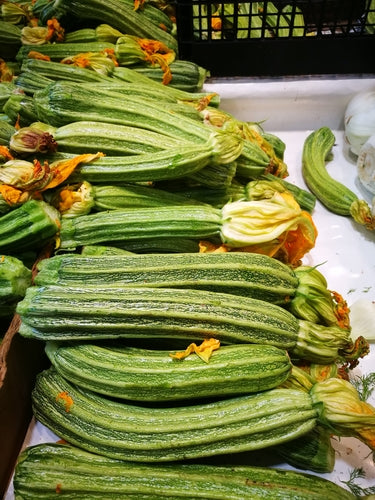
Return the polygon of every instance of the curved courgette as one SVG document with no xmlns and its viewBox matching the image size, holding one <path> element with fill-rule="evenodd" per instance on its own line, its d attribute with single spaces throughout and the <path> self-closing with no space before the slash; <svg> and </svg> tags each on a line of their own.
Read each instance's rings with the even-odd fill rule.
<svg viewBox="0 0 375 500">
<path fill-rule="evenodd" d="M 51 368 L 39 374 L 32 395 L 34 417 L 67 442 L 100 455 L 138 462 L 162 462 L 212 456 L 226 453 L 260 449 L 287 441 L 302 435 L 316 426 L 318 414 L 308 393 L 298 389 L 276 389 L 248 395 L 216 400 L 206 403 L 160 407 L 141 406 L 123 402 L 118 402 L 73 385 Z"/>
<path fill-rule="evenodd" d="M 222 346 L 213 352 L 208 363 L 203 362 L 198 355 L 192 354 L 181 361 L 170 356 L 175 352 L 158 349 L 147 349 L 114 344 L 73 343 L 69 345 L 47 342 L 46 353 L 59 374 L 75 384 L 97 393 L 113 397 L 137 401 L 170 401 L 220 397 L 264 391 L 282 384 L 289 376 L 291 369 L 291 363 L 286 351 L 267 345 L 246 344 Z"/>
<path fill-rule="evenodd" d="M 327 127 L 322 127 L 314 131 L 305 139 L 302 156 L 302 173 L 306 184 L 319 201 L 330 211 L 337 214 L 351 217 L 360 224 L 371 230 L 375 228 L 375 220 L 371 213 L 371 210 L 366 201 L 359 199 L 356 194 L 344 185 L 331 177 L 326 168 L 326 162 L 327 158 L 330 153 L 335 142 L 335 137 L 332 131 Z"/>
</svg>

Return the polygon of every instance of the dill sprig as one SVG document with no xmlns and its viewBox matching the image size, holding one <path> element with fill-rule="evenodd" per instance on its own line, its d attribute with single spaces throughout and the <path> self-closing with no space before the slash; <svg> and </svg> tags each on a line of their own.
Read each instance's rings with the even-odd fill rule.
<svg viewBox="0 0 375 500">
<path fill-rule="evenodd" d="M 351 380 L 352 385 L 355 387 L 358 392 L 359 396 L 362 401 L 367 401 L 375 389 L 375 372 L 374 372 L 361 376 L 357 376 Z"/>
<path fill-rule="evenodd" d="M 346 485 L 354 496 L 359 497 L 357 498 L 375 494 L 375 487 L 363 487 L 359 485 L 356 480 L 365 478 L 365 472 L 363 468 L 359 467 L 352 470 L 349 476 L 349 480 L 345 481 L 340 481 Z"/>
</svg>

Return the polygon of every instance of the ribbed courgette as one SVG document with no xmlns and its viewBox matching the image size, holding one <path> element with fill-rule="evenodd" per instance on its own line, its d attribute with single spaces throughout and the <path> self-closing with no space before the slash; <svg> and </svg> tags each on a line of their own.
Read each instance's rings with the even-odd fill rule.
<svg viewBox="0 0 375 500">
<path fill-rule="evenodd" d="M 375 229 L 375 219 L 371 212 L 370 207 L 365 200 L 359 199 L 357 195 L 346 186 L 332 177 L 328 172 L 326 168 L 326 164 L 327 158 L 330 153 L 335 142 L 335 137 L 332 131 L 327 127 L 322 127 L 312 132 L 305 140 L 302 155 L 302 171 L 304 179 L 308 187 L 320 202 L 330 211 L 339 215 L 352 217 L 356 222 L 371 230 Z"/>
<path fill-rule="evenodd" d="M 186 400 L 227 396 L 258 392 L 276 387 L 287 379 L 291 370 L 291 363 L 286 351 L 267 345 L 243 344 L 223 346 L 213 352 L 207 364 L 197 354 L 192 354 L 181 360 L 173 358 L 174 351 L 125 346 L 118 343 L 95 344 L 89 343 L 74 343 L 67 345 L 49 341 L 46 346 L 46 353 L 59 374 L 74 384 L 107 396 L 137 401 L 163 401 Z"/>
<path fill-rule="evenodd" d="M 323 275 L 313 266 L 300 266 L 293 270 L 285 264 L 266 255 L 247 252 L 201 253 L 194 252 L 176 255 L 160 254 L 128 255 L 108 257 L 106 260 L 95 257 L 83 257 L 76 254 L 58 255 L 39 263 L 35 283 L 39 285 L 79 285 L 83 283 L 94 288 L 103 285 L 197 289 L 229 293 L 270 302 L 289 308 L 296 317 L 318 323 L 329 325 L 337 324 L 338 320 L 335 314 L 336 305 Z M 105 205 L 103 209 L 111 208 Z M 103 192 L 103 199 L 107 191 Z M 120 190 L 119 195 L 124 191 Z"/>
<path fill-rule="evenodd" d="M 318 414 L 308 393 L 297 389 L 273 389 L 253 394 L 216 400 L 209 402 L 162 407 L 137 405 L 126 402 L 118 402 L 73 385 L 51 368 L 39 374 L 32 395 L 33 413 L 38 420 L 65 441 L 101 455 L 133 461 L 150 462 L 169 461 L 218 455 L 226 453 L 260 449 L 287 441 L 302 435 L 316 426 Z"/>
<path fill-rule="evenodd" d="M 27 287 L 31 286 L 31 270 L 25 266 L 21 260 L 11 255 L 0 255 L 0 317 L 11 317 L 15 310 L 17 302 L 24 297 Z"/>
<path fill-rule="evenodd" d="M 31 287 L 27 290 L 25 298 L 16 306 L 21 318 L 20 334 L 24 336 L 46 340 L 87 340 L 117 338 L 159 338 L 201 340 L 210 337 L 217 338 L 222 344 L 239 343 L 249 343 L 268 344 L 288 350 L 295 356 L 318 362 L 331 362 L 339 358 L 352 355 L 353 343 L 350 337 L 350 331 L 336 326 L 327 327 L 298 319 L 282 307 L 260 300 L 223 293 L 202 290 L 165 288 L 142 288 L 111 286 L 97 287 L 94 293 L 92 287 L 47 285 Z"/>
<path fill-rule="evenodd" d="M 113 286 L 183 288 L 191 288 L 236 294 L 242 296 L 247 296 L 285 306 L 294 296 L 300 281 L 293 270 L 279 261 L 265 255 L 239 252 L 229 252 L 227 253 L 201 253 L 172 255 L 164 254 L 154 254 L 115 256 L 104 259 L 97 257 L 84 257 L 74 254 L 62 254 L 40 262 L 38 266 L 38 273 L 35 278 L 35 283 L 39 285 L 82 285 L 95 287 L 104 285 Z"/>
<path fill-rule="evenodd" d="M 176 112 L 174 105 L 170 108 L 163 102 L 146 102 L 139 98 L 128 98 L 115 92 L 106 95 L 103 90 L 85 87 L 77 83 L 61 82 L 57 81 L 36 92 L 33 100 L 39 120 L 58 127 L 76 121 L 98 121 L 115 124 L 134 126 L 197 144 L 202 144 L 208 140 L 213 130 L 211 126 L 205 125 L 203 121 L 193 119 Z M 265 173 L 272 170 L 271 159 L 256 142 L 244 140 L 241 153 L 237 160 L 239 165 L 246 165 L 247 176 L 256 178 Z M 238 135 L 226 129 L 226 133 L 232 135 Z"/>
<path fill-rule="evenodd" d="M 26 448 L 19 457 L 14 478 L 14 488 L 16 496 L 25 500 L 38 500 L 49 499 L 62 495 L 67 499 L 96 500 L 133 498 L 155 500 L 170 498 L 181 498 L 191 500 L 199 498 L 222 500 L 262 500 L 266 498 L 276 500 L 355 500 L 354 494 L 332 482 L 320 477 L 288 470 L 246 466 L 234 466 L 199 464 L 145 464 L 128 462 L 99 456 L 65 444 L 45 443 Z"/>
<path fill-rule="evenodd" d="M 43 201 L 39 201 L 31 199 L 20 206 L 0 217 L 0 251 L 4 253 L 15 254 L 22 251 L 39 249 L 46 243 L 54 238 L 58 231 L 60 226 L 60 214 L 56 209 Z"/>
</svg>

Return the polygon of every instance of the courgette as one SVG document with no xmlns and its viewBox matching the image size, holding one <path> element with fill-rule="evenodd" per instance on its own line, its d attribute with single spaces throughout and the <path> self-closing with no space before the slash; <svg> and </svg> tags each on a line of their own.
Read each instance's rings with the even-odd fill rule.
<svg viewBox="0 0 375 500">
<path fill-rule="evenodd" d="M 162 407 L 137 405 L 129 402 L 118 402 L 73 385 L 51 368 L 38 374 L 32 394 L 33 413 L 36 419 L 64 440 L 83 449 L 109 457 L 138 462 L 160 462 L 219 455 L 225 453 L 262 449 L 274 444 L 282 443 L 302 435 L 316 426 L 318 416 L 309 395 L 301 390 L 275 389 L 258 393 L 193 404 Z"/>
<path fill-rule="evenodd" d="M 33 250 L 42 248 L 46 243 L 51 241 L 57 234 L 60 224 L 60 215 L 57 210 L 45 202 L 31 199 L 20 206 L 0 217 L 0 251 L 12 255 L 27 250 Z"/>
<path fill-rule="evenodd" d="M 312 132 L 305 140 L 302 155 L 302 173 L 306 184 L 319 201 L 330 211 L 336 214 L 351 217 L 358 223 L 373 231 L 375 227 L 375 219 L 371 213 L 371 209 L 365 200 L 358 199 L 358 196 L 347 187 L 331 177 L 326 168 L 326 162 L 327 158 L 330 153 L 335 142 L 335 137 L 332 131 L 327 127 L 322 127 Z"/>
<path fill-rule="evenodd" d="M 26 61 L 30 52 L 38 52 L 58 63 L 63 59 L 68 57 L 72 57 L 82 53 L 90 51 L 91 52 L 99 53 L 104 50 L 110 49 L 114 51 L 116 45 L 105 42 L 93 42 L 89 44 L 83 43 L 84 44 L 72 43 L 52 43 L 40 45 L 23 45 L 19 50 L 16 56 L 16 61 L 21 65 Z"/>
<path fill-rule="evenodd" d="M 38 265 L 38 273 L 34 280 L 37 285 L 53 285 L 67 286 L 84 284 L 93 288 L 104 285 L 112 286 L 184 288 L 191 288 L 229 293 L 241 296 L 247 296 L 285 306 L 292 300 L 299 285 L 299 280 L 294 271 L 288 266 L 273 258 L 260 254 L 235 252 L 225 253 L 200 253 L 172 255 L 164 254 L 115 256 L 104 259 L 66 254 L 58 255 L 42 261 Z"/>
<path fill-rule="evenodd" d="M 183 178 L 188 180 L 192 179 L 204 186 L 223 188 L 230 184 L 235 174 L 235 160 L 241 152 L 242 144 L 238 137 L 224 133 L 212 133 L 205 143 L 193 144 L 149 131 L 125 126 L 102 124 L 98 122 L 77 122 L 59 128 L 54 135 L 56 142 L 61 149 L 63 158 L 69 158 L 73 153 L 66 153 L 62 151 L 106 151 L 113 155 L 103 157 L 93 162 L 81 165 L 71 176 L 71 182 L 84 181 L 103 184 L 107 183 L 122 184 L 132 182 L 149 182 Z M 48 158 L 51 162 L 61 157 L 60 153 Z"/>
<path fill-rule="evenodd" d="M 15 311 L 17 302 L 23 298 L 28 287 L 31 286 L 31 270 L 25 266 L 21 260 L 11 255 L 0 255 L 0 317 L 11 317 Z"/>
<path fill-rule="evenodd" d="M 200 145 L 207 141 L 212 134 L 213 128 L 198 120 L 193 119 L 176 112 L 174 107 L 169 108 L 165 102 L 146 102 L 139 98 L 134 97 L 130 98 L 115 92 L 107 93 L 99 88 L 88 88 L 80 84 L 60 81 L 56 81 L 41 90 L 35 92 L 33 102 L 39 119 L 57 127 L 76 121 L 99 121 L 114 124 L 133 126 L 152 131 Z M 271 160 L 258 144 L 247 140 L 243 140 L 242 151 L 237 160 L 238 165 L 246 165 L 247 175 L 256 178 L 272 169 Z M 239 136 L 229 129 L 225 129 L 224 133 Z"/>
<path fill-rule="evenodd" d="M 34 281 L 37 285 L 78 285 L 83 284 L 95 287 L 105 285 L 198 289 L 221 292 L 250 297 L 280 305 L 289 309 L 296 317 L 320 324 L 331 325 L 338 324 L 336 313 L 336 303 L 331 292 L 327 287 L 327 281 L 317 268 L 309 266 L 300 266 L 294 269 L 279 261 L 266 255 L 248 252 L 196 253 L 164 254 L 114 256 L 104 260 L 96 257 L 84 257 L 74 254 L 58 255 L 42 261 L 38 265 L 38 273 Z M 107 204 L 102 209 L 110 209 Z"/>
<path fill-rule="evenodd" d="M 67 345 L 54 342 L 47 342 L 46 353 L 59 374 L 76 385 L 107 396 L 136 401 L 170 401 L 220 397 L 259 392 L 276 387 L 287 379 L 291 370 L 291 363 L 286 351 L 267 345 L 243 344 L 223 346 L 213 352 L 208 362 L 203 362 L 195 353 L 181 360 L 171 357 L 175 352 L 161 349 L 149 349 L 128 346 L 117 343 L 96 344 L 90 343 L 74 343 Z"/>
<path fill-rule="evenodd" d="M 16 496 L 25 500 L 37 500 L 50 499 L 62 493 L 67 499 L 79 498 L 83 500 L 133 498 L 151 499 L 180 498 L 191 500 L 201 498 L 223 500 L 261 500 L 265 498 L 276 500 L 355 500 L 355 496 L 347 490 L 332 482 L 318 476 L 287 470 L 260 467 L 199 464 L 144 464 L 112 459 L 88 452 L 67 444 L 46 443 L 30 446 L 21 453 L 15 470 L 14 487 Z"/>
<path fill-rule="evenodd" d="M 269 344 L 288 350 L 296 357 L 318 362 L 332 362 L 352 355 L 354 346 L 350 336 L 350 331 L 336 326 L 327 327 L 298 319 L 282 307 L 261 300 L 224 293 L 191 289 L 102 286 L 97 285 L 95 292 L 92 287 L 76 286 L 43 285 L 28 288 L 25 297 L 16 307 L 21 317 L 20 335 L 43 340 L 88 340 L 112 338 L 145 339 L 166 338 L 170 339 L 201 340 L 210 337 L 217 338 L 222 344 L 243 343 Z"/>
<path fill-rule="evenodd" d="M 145 3 L 142 9 L 135 10 L 133 0 L 114 0 L 106 1 L 104 9 L 101 0 L 90 0 L 89 5 L 86 1 L 80 0 L 54 0 L 42 10 L 40 17 L 41 21 L 45 22 L 52 17 L 62 18 L 66 16 L 70 19 L 82 21 L 92 20 L 98 23 L 105 23 L 119 30 L 120 32 L 151 39 L 159 40 L 173 50 L 178 51 L 178 45 L 177 40 L 172 34 L 164 30 L 170 25 L 170 21 L 166 15 L 150 3 Z"/>
<path fill-rule="evenodd" d="M 290 441 L 307 433 L 319 424 L 331 429 L 333 434 L 361 439 L 373 448 L 371 437 L 375 424 L 375 409 L 368 405 L 362 409 L 358 393 L 349 382 L 341 379 L 330 379 L 314 384 L 309 392 L 290 388 L 277 388 L 246 395 L 214 399 L 207 402 L 195 401 L 191 404 L 165 405 L 141 405 L 109 398 L 72 384 L 62 377 L 52 367 L 38 374 L 32 394 L 32 405 L 35 418 L 62 439 L 86 450 L 105 456 L 138 462 L 164 462 L 200 458 L 260 449 Z"/>
</svg>

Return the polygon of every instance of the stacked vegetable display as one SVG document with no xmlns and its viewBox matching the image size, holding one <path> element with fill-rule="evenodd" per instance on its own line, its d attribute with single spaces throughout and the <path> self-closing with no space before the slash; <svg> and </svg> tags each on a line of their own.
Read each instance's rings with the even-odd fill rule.
<svg viewBox="0 0 375 500">
<path fill-rule="evenodd" d="M 11 77 L 1 84 L 0 158 L 0 251 L 8 255 L 2 260 L 34 261 L 47 246 L 53 255 L 34 264 L 35 276 L 10 302 L 21 318 L 20 335 L 44 342 L 52 367 L 39 374 L 32 396 L 35 417 L 69 444 L 40 445 L 27 449 L 19 459 L 13 486 L 20 498 L 49 498 L 53 494 L 98 498 L 141 494 L 145 497 L 261 498 L 271 490 L 281 498 L 354 498 L 348 491 L 316 477 L 259 468 L 204 465 L 190 462 L 239 452 L 271 449 L 294 467 L 327 473 L 335 467 L 330 435 L 357 437 L 373 450 L 375 410 L 360 399 L 347 374 L 369 350 L 364 338 L 352 340 L 347 307 L 338 293 L 329 291 L 324 276 L 315 268 L 301 265 L 301 259 L 314 246 L 317 233 L 311 214 L 316 197 L 286 181 L 285 143 L 256 124 L 240 122 L 220 109 L 220 96 L 201 91 L 208 71 L 178 57 L 173 20 L 154 4 L 135 5 L 122 0 L 80 2 L 39 0 L 33 4 L 2 3 L 3 36 L 12 61 L 3 64 L 2 74 Z"/>
</svg>

